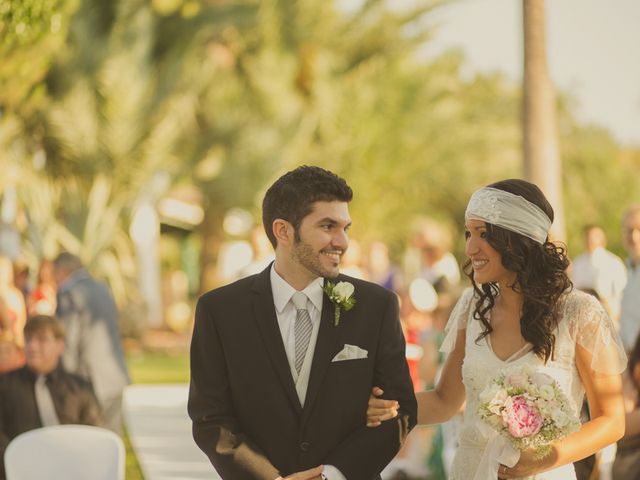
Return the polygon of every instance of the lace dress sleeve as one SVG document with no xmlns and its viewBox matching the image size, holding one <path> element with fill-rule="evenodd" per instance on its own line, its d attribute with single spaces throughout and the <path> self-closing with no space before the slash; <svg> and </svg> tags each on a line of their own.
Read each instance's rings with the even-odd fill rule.
<svg viewBox="0 0 640 480">
<path fill-rule="evenodd" d="M 458 332 L 461 329 L 466 329 L 473 308 L 472 301 L 474 297 L 474 293 L 473 288 L 469 287 L 464 291 L 454 307 L 447 324 L 445 328 L 445 337 L 440 348 L 440 352 L 449 353 L 454 349 Z"/>
<path fill-rule="evenodd" d="M 596 372 L 606 374 L 621 374 L 627 366 L 627 359 L 623 345 L 611 319 L 597 299 L 590 295 L 579 292 L 575 292 L 580 294 L 576 296 L 573 307 L 566 312 L 573 316 L 571 320 L 575 322 L 576 334 L 576 342 L 592 354 L 591 368 Z"/>
</svg>

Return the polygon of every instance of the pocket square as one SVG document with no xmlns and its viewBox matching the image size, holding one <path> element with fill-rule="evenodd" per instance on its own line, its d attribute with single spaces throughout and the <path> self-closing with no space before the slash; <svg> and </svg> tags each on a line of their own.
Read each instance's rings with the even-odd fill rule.
<svg viewBox="0 0 640 480">
<path fill-rule="evenodd" d="M 336 362 L 348 360 L 363 359 L 368 358 L 368 351 L 357 346 L 348 344 L 345 344 L 343 349 L 337 354 L 333 357 L 332 362 Z"/>
</svg>

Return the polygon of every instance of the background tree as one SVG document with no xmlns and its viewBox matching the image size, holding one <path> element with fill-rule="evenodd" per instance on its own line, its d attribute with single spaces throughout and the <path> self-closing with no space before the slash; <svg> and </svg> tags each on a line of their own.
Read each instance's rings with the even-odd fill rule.
<svg viewBox="0 0 640 480">
<path fill-rule="evenodd" d="M 556 122 L 556 108 L 554 88 L 549 77 L 546 58 L 545 35 L 544 0 L 523 0 L 524 60 L 523 104 L 523 132 L 524 174 L 526 178 L 541 187 L 554 207 L 555 215 L 553 231 L 557 238 L 566 239 L 566 232 L 562 191 L 562 172 Z"/>
<path fill-rule="evenodd" d="M 131 214 L 142 198 L 153 202 L 175 187 L 196 187 L 202 195 L 205 218 L 194 234 L 200 248 L 200 291 L 220 284 L 215 275 L 220 245 L 230 237 L 223 229 L 223 218 L 233 206 L 251 211 L 259 224 L 260 201 L 267 186 L 280 174 L 303 163 L 327 167 L 346 177 L 355 189 L 353 236 L 365 244 L 375 239 L 388 242 L 397 261 L 403 256 L 415 217 L 429 214 L 453 226 L 459 233 L 454 252 L 463 260 L 462 220 L 466 202 L 473 189 L 502 178 L 530 175 L 523 170 L 520 113 L 521 88 L 499 75 L 464 75 L 465 57 L 455 49 L 427 61 L 419 53 L 434 33 L 430 22 L 440 1 L 415 2 L 405 8 L 384 0 L 348 3 L 311 0 L 289 1 L 132 0 L 61 2 L 60 28 L 42 71 L 31 77 L 29 89 L 0 91 L 4 119 L 13 118 L 11 130 L 4 122 L 1 163 L 13 158 L 0 181 L 0 190 L 11 178 L 25 207 L 24 244 L 32 261 L 63 248 L 77 252 L 121 294 L 120 306 L 137 309 L 136 274 L 129 229 Z M 633 197 L 639 195 L 638 151 L 621 148 L 604 129 L 580 124 L 573 115 L 575 100 L 559 95 L 558 134 L 564 159 L 562 184 L 568 208 L 568 241 L 571 254 L 581 251 L 581 224 L 594 221 L 604 224 L 614 250 L 619 248 L 619 215 Z M 11 50 L 17 69 L 30 61 L 32 42 Z M 12 79 L 11 68 L 0 64 L 0 79 Z M 37 39 L 53 35 L 48 26 Z"/>
</svg>

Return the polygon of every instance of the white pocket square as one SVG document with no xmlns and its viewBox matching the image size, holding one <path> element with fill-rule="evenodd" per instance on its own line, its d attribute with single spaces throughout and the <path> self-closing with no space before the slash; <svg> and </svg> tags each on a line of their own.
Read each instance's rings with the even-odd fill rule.
<svg viewBox="0 0 640 480">
<path fill-rule="evenodd" d="M 368 351 L 357 346 L 348 344 L 345 344 L 343 349 L 339 352 L 333 357 L 332 362 L 336 362 L 348 360 L 363 359 L 368 358 Z"/>
</svg>

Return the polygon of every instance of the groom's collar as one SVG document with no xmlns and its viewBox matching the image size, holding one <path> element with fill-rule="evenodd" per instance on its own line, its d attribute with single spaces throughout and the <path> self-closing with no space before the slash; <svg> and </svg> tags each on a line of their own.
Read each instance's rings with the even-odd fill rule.
<svg viewBox="0 0 640 480">
<path fill-rule="evenodd" d="M 284 309 L 289 302 L 292 296 L 296 291 L 293 287 L 286 282 L 276 271 L 273 263 L 270 268 L 270 276 L 271 286 L 273 294 L 274 304 L 278 313 L 282 313 Z M 318 311 L 322 311 L 323 292 L 322 288 L 324 283 L 323 277 L 318 277 L 309 284 L 302 290 Z"/>
</svg>

